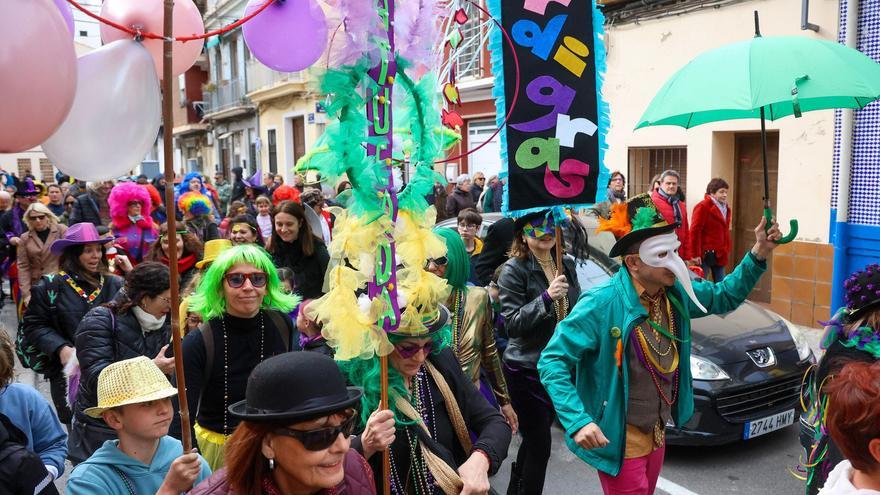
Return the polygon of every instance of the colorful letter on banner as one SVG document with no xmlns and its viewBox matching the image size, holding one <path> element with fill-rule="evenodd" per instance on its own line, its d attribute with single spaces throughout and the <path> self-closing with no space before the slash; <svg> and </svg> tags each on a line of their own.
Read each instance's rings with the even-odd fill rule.
<svg viewBox="0 0 880 495">
<path fill-rule="evenodd" d="M 601 98 L 602 79 L 605 68 L 605 52 L 602 40 L 604 17 L 591 0 L 488 0 L 490 11 L 509 34 L 519 63 L 520 77 L 518 100 L 501 132 L 502 163 L 507 173 L 503 211 L 515 214 L 556 206 L 587 206 L 606 200 L 606 186 L 610 174 L 604 166 L 605 134 L 609 127 L 607 107 Z M 490 45 L 495 82 L 494 91 L 498 124 L 500 126 L 511 107 L 516 83 L 516 66 L 510 44 L 498 29 L 494 29 Z"/>
</svg>

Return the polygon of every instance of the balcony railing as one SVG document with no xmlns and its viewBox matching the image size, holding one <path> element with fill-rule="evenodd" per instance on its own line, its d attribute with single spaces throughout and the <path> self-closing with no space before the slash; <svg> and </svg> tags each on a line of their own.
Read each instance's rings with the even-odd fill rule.
<svg viewBox="0 0 880 495">
<path fill-rule="evenodd" d="M 206 104 L 204 110 L 207 115 L 239 106 L 251 104 L 246 95 L 246 89 L 243 79 L 234 79 L 232 80 L 220 81 L 212 91 L 205 91 L 204 94 Z"/>
<path fill-rule="evenodd" d="M 301 83 L 306 81 L 303 72 L 284 73 L 275 71 L 267 67 L 254 59 L 247 63 L 248 86 L 248 92 L 268 89 L 286 82 Z"/>
</svg>

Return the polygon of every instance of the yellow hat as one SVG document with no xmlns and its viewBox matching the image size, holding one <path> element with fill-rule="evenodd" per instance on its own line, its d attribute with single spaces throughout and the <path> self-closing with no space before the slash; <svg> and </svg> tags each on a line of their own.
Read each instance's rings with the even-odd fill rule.
<svg viewBox="0 0 880 495">
<path fill-rule="evenodd" d="M 196 263 L 197 269 L 202 269 L 207 264 L 212 262 L 224 251 L 232 247 L 231 241 L 227 239 L 215 239 L 207 241 L 204 245 L 204 252 L 203 259 Z"/>
<path fill-rule="evenodd" d="M 166 377 L 150 358 L 143 356 L 135 358 L 116 362 L 104 368 L 99 375 L 97 388 L 98 406 L 85 409 L 84 414 L 97 419 L 107 410 L 115 407 L 146 402 L 172 397 L 177 394 L 177 389 L 172 386 Z"/>
</svg>

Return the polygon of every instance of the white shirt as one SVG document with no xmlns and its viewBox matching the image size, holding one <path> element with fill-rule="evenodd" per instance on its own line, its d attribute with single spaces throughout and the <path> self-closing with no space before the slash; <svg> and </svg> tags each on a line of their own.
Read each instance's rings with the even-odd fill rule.
<svg viewBox="0 0 880 495">
<path fill-rule="evenodd" d="M 852 485 L 852 479 L 854 470 L 849 460 L 843 460 L 830 472 L 824 486 L 818 493 L 818 495 L 880 495 L 880 491 L 868 489 L 858 489 Z"/>
<path fill-rule="evenodd" d="M 257 222 L 260 228 L 262 237 L 265 242 L 271 237 L 272 233 L 272 217 L 269 215 L 259 215 L 259 213 L 256 217 Z"/>
</svg>

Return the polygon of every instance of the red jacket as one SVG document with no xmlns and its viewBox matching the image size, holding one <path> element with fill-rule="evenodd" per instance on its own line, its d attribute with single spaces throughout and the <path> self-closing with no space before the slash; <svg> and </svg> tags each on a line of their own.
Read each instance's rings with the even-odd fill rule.
<svg viewBox="0 0 880 495">
<path fill-rule="evenodd" d="M 679 205 L 681 212 L 681 225 L 675 231 L 681 244 L 679 251 L 679 255 L 683 260 L 688 261 L 696 256 L 691 253 L 689 239 L 689 226 L 686 203 L 680 200 Z M 651 195 L 652 200 L 660 213 L 667 222 L 671 224 L 675 223 L 675 215 L 672 205 L 665 200 L 656 190 Z"/>
<path fill-rule="evenodd" d="M 695 256 L 702 256 L 705 252 L 715 250 L 718 265 L 725 266 L 728 262 L 731 246 L 730 226 L 732 215 L 731 208 L 728 204 L 726 217 L 722 216 L 721 212 L 707 193 L 704 200 L 697 204 L 693 212 L 693 219 L 690 232 L 690 252 Z"/>
</svg>

